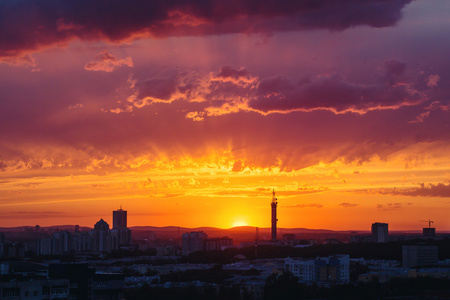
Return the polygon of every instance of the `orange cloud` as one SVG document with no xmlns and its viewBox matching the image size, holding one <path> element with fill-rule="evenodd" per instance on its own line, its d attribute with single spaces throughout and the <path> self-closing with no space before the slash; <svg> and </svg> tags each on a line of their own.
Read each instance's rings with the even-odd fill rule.
<svg viewBox="0 0 450 300">
<path fill-rule="evenodd" d="M 132 57 L 128 57 L 123 59 L 118 59 L 107 51 L 106 50 L 101 52 L 95 57 L 93 61 L 87 63 L 84 67 L 85 70 L 92 71 L 98 71 L 111 72 L 115 71 L 118 67 L 124 66 L 133 67 Z"/>
<path fill-rule="evenodd" d="M 450 183 L 446 182 L 444 183 L 439 183 L 435 184 L 429 183 L 430 184 L 420 183 L 418 188 L 398 188 L 382 189 L 368 190 L 364 192 L 375 194 L 387 195 L 400 196 L 426 197 L 450 197 Z"/>
</svg>

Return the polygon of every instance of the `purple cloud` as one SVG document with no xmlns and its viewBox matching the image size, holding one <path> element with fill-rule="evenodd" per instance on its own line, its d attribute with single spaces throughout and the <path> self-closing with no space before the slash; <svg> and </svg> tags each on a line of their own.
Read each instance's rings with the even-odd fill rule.
<svg viewBox="0 0 450 300">
<path fill-rule="evenodd" d="M 185 36 L 236 33 L 255 33 L 322 28 L 332 30 L 340 30 L 361 25 L 367 25 L 375 27 L 393 26 L 400 20 L 402 8 L 412 0 L 394 0 L 390 1 L 372 0 L 365 1 L 347 0 L 337 3 L 331 0 L 301 1 L 288 0 L 282 2 L 271 0 L 258 1 L 244 0 L 221 1 L 217 0 L 196 1 L 192 0 L 159 1 L 155 0 L 139 0 L 132 3 L 120 1 L 82 0 L 78 1 L 62 0 L 23 0 L 19 1 L 1 1 L 0 6 L 0 57 L 6 58 L 14 56 L 20 57 L 26 55 L 24 52 L 38 50 L 43 47 L 66 44 L 75 39 L 87 41 L 95 41 L 102 40 L 118 42 L 139 38 L 144 36 L 151 37 Z"/>
<path fill-rule="evenodd" d="M 133 63 L 131 57 L 129 57 L 122 59 L 118 59 L 106 50 L 101 52 L 95 57 L 93 61 L 87 63 L 84 68 L 89 71 L 97 71 L 112 72 L 119 67 L 124 66 L 133 67 Z"/>
</svg>

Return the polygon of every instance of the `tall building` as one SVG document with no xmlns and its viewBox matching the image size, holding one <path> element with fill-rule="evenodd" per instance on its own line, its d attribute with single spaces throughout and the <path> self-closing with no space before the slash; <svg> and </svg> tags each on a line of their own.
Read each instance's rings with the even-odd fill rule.
<svg viewBox="0 0 450 300">
<path fill-rule="evenodd" d="M 93 251 L 106 252 L 110 252 L 112 249 L 112 239 L 110 234 L 109 225 L 109 224 L 102 219 L 94 225 L 94 229 L 89 232 L 89 235 L 92 239 L 92 245 Z"/>
<path fill-rule="evenodd" d="M 182 236 L 182 255 L 188 255 L 191 253 L 198 251 L 203 251 L 204 249 L 204 241 L 207 237 L 207 234 L 202 231 L 198 232 L 183 233 Z"/>
<path fill-rule="evenodd" d="M 423 228 L 423 236 L 426 237 L 435 237 L 436 233 L 435 232 L 435 228 L 433 228 L 432 229 L 431 224 L 435 222 L 429 219 L 428 221 L 424 221 L 426 222 L 430 225 L 429 226 L 428 228 Z"/>
<path fill-rule="evenodd" d="M 115 243 L 114 248 L 118 250 L 121 245 L 130 245 L 131 243 L 131 231 L 127 226 L 127 211 L 122 209 L 122 206 L 121 208 L 115 211 L 113 211 L 113 227 L 111 231 L 111 235 L 115 238 Z"/>
<path fill-rule="evenodd" d="M 434 228 L 428 227 L 430 228 L 423 228 L 423 236 L 426 237 L 435 237 L 436 235 L 435 228 Z"/>
<path fill-rule="evenodd" d="M 277 239 L 277 220 L 278 222 L 277 215 L 277 199 L 275 196 L 275 192 L 273 189 L 273 195 L 271 203 L 271 213 L 272 219 L 271 217 L 272 227 L 272 241 L 274 241 L 274 243 Z"/>
<path fill-rule="evenodd" d="M 373 240 L 374 242 L 379 243 L 385 243 L 389 241 L 388 230 L 388 223 L 373 223 L 371 229 Z"/>
<path fill-rule="evenodd" d="M 113 229 L 126 228 L 127 228 L 127 211 L 123 210 L 122 207 L 121 208 L 115 211 L 113 211 Z"/>
</svg>

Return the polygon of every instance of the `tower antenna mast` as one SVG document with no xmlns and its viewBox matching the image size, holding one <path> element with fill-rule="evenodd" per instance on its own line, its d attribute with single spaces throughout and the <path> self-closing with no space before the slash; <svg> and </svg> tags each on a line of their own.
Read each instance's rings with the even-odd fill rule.
<svg viewBox="0 0 450 300">
<path fill-rule="evenodd" d="M 271 218 L 272 226 L 272 240 L 274 243 L 277 239 L 277 220 L 278 222 L 277 215 L 277 204 L 278 204 L 274 189 L 273 190 L 271 205 L 272 219 Z"/>
</svg>

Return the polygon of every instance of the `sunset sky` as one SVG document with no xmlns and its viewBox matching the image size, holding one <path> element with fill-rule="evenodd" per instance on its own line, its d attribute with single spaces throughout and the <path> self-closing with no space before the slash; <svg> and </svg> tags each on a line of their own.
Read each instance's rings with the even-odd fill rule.
<svg viewBox="0 0 450 300">
<path fill-rule="evenodd" d="M 152 0 L 123 1 L 83 0 L 0 1 L 0 227 L 76 224 L 92 227 L 101 218 L 112 224 L 112 211 L 122 206 L 128 213 L 128 226 L 209 226 L 227 228 L 237 225 L 270 227 L 270 205 L 272 189 L 278 194 L 278 227 L 344 230 L 369 230 L 372 222 L 388 222 L 390 230 L 420 230 L 429 224 L 421 221 L 432 219 L 437 232 L 450 231 L 450 2 L 446 0 Z"/>
</svg>

